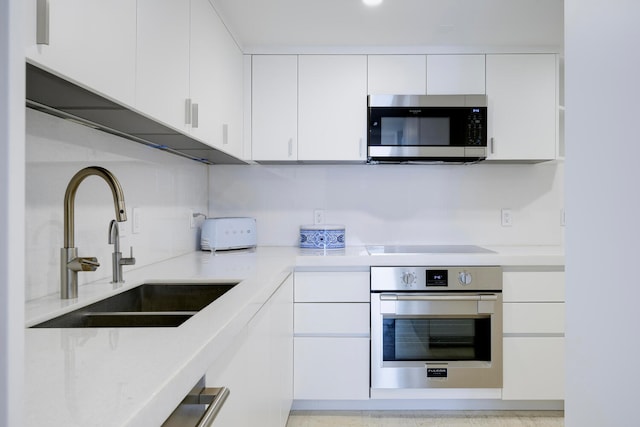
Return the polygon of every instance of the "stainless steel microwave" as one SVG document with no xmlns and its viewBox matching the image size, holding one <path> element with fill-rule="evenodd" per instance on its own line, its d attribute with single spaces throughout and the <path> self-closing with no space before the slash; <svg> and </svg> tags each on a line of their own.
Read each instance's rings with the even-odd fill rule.
<svg viewBox="0 0 640 427">
<path fill-rule="evenodd" d="M 393 163 L 402 163 L 406 162 L 427 163 L 451 162 L 468 163 L 484 160 L 487 154 L 487 95 L 368 95 L 368 161 L 372 163 L 388 162 Z"/>
</svg>

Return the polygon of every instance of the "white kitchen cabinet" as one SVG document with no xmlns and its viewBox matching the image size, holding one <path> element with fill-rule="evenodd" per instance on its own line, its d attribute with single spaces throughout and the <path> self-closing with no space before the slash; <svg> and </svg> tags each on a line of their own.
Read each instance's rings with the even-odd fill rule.
<svg viewBox="0 0 640 427">
<path fill-rule="evenodd" d="M 485 94 L 485 55 L 427 55 L 426 64 L 426 93 L 430 95 L 471 94 Z"/>
<path fill-rule="evenodd" d="M 191 0 L 190 69 L 190 98 L 193 104 L 193 111 L 191 123 L 191 134 L 206 143 L 233 155 L 242 156 L 242 143 L 243 57 L 240 50 L 208 0 Z"/>
<path fill-rule="evenodd" d="M 26 6 L 28 25 L 26 59 L 31 63 L 61 76 L 108 98 L 130 106 L 134 105 L 136 54 L 136 2 L 127 0 L 102 1 L 98 0 L 49 0 L 48 44 L 37 44 L 36 34 L 38 9 L 35 0 L 31 0 Z"/>
<path fill-rule="evenodd" d="M 370 298 L 370 276 L 369 272 L 342 272 L 325 271 L 321 272 L 297 272 L 295 276 L 295 302 L 369 302 Z"/>
<path fill-rule="evenodd" d="M 294 335 L 294 398 L 300 400 L 361 400 L 369 398 L 369 375 L 370 355 L 369 351 L 370 329 L 369 272 L 295 272 Z"/>
<path fill-rule="evenodd" d="M 485 94 L 485 55 L 368 55 L 368 94 L 412 94 L 416 95 Z"/>
<path fill-rule="evenodd" d="M 366 161 L 367 119 L 366 99 L 367 93 L 367 57 L 363 55 L 301 55 L 298 59 L 299 74 L 298 89 L 298 161 Z"/>
<path fill-rule="evenodd" d="M 206 373 L 206 383 L 208 387 L 226 386 L 231 393 L 215 421 L 215 427 L 249 427 L 257 425 L 271 427 L 285 427 L 293 398 L 293 277 L 289 276 L 265 304 L 250 320 L 224 352 Z"/>
<path fill-rule="evenodd" d="M 251 396 L 247 371 L 249 360 L 247 330 L 243 329 L 240 333 L 218 358 L 206 373 L 205 381 L 206 387 L 226 387 L 230 392 L 215 420 L 215 427 L 230 427 L 249 426 L 246 406 L 250 401 Z"/>
<path fill-rule="evenodd" d="M 489 149 L 488 160 L 515 160 L 534 161 L 551 160 L 556 158 L 557 114 L 557 77 L 556 54 L 493 54 L 486 56 L 486 92 L 488 99 L 488 127 Z"/>
<path fill-rule="evenodd" d="M 189 97 L 189 68 L 190 20 L 190 2 L 179 0 L 137 0 L 137 43 L 136 96 L 135 106 L 139 110 L 162 122 L 185 132 L 189 131 L 186 119 L 186 101 Z"/>
<path fill-rule="evenodd" d="M 369 398 L 369 338 L 319 337 L 295 337 L 294 388 L 294 398 L 301 400 L 364 400 Z"/>
<path fill-rule="evenodd" d="M 503 343 L 504 359 L 503 400 L 564 400 L 564 357 L 565 341 L 563 337 L 506 337 Z"/>
<path fill-rule="evenodd" d="M 504 273 L 503 294 L 503 332 L 504 336 L 503 347 L 503 400 L 560 400 L 564 398 L 564 271 L 513 271 Z"/>
<path fill-rule="evenodd" d="M 427 61 L 425 55 L 370 55 L 367 57 L 368 63 L 368 94 L 389 94 L 408 95 L 427 94 Z"/>
<path fill-rule="evenodd" d="M 298 57 L 294 55 L 252 55 L 252 93 L 251 97 L 252 147 L 252 160 L 259 161 L 272 161 L 297 160 L 298 154 Z"/>
<path fill-rule="evenodd" d="M 271 387 L 276 389 L 275 403 L 276 413 L 273 417 L 280 420 L 277 425 L 282 427 L 286 425 L 293 400 L 293 370 L 294 350 L 293 333 L 294 329 L 293 310 L 293 300 L 294 280 L 292 274 L 272 298 L 271 314 L 273 337 L 270 345 L 271 353 Z"/>
</svg>

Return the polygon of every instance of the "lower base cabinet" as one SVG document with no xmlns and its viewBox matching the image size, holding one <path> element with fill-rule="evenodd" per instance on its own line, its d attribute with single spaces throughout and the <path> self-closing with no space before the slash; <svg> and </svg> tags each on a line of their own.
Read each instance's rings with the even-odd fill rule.
<svg viewBox="0 0 640 427">
<path fill-rule="evenodd" d="M 295 398 L 303 400 L 360 400 L 369 398 L 369 338 L 315 337 L 296 337 L 294 341 L 295 355 L 294 382 Z"/>
<path fill-rule="evenodd" d="M 505 337 L 503 343 L 504 359 L 503 400 L 564 400 L 564 337 Z"/>
<path fill-rule="evenodd" d="M 214 427 L 251 427 L 255 426 L 274 427 L 282 427 L 286 425 L 293 398 L 293 279 L 291 275 L 250 321 L 233 342 L 210 368 L 206 374 L 206 387 L 226 386 L 231 393 L 213 423 Z"/>
<path fill-rule="evenodd" d="M 295 272 L 294 331 L 294 399 L 299 400 L 367 400 L 369 396 L 370 310 L 369 271 L 316 271 L 316 272 Z"/>
<path fill-rule="evenodd" d="M 564 359 L 565 338 L 564 315 L 565 311 L 564 280 L 564 271 L 510 271 L 503 274 L 503 300 L 504 304 L 503 331 L 503 400 L 564 400 Z"/>
</svg>

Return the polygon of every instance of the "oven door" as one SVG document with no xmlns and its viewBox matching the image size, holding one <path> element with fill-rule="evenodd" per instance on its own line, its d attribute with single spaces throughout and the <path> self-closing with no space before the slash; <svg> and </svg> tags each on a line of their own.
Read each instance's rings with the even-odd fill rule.
<svg viewBox="0 0 640 427">
<path fill-rule="evenodd" d="M 372 388 L 502 388 L 502 294 L 496 293 L 372 293 L 371 300 L 372 331 L 371 366 L 371 376 Z"/>
</svg>

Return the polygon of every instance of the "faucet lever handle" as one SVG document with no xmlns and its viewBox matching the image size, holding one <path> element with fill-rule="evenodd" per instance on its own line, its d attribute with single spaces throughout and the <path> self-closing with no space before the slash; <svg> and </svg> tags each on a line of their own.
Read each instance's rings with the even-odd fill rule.
<svg viewBox="0 0 640 427">
<path fill-rule="evenodd" d="M 136 260 L 133 256 L 133 250 L 131 246 L 130 247 L 130 257 L 126 258 L 121 258 L 120 260 L 120 264 L 123 265 L 135 265 Z"/>
<path fill-rule="evenodd" d="M 96 257 L 77 257 L 70 261 L 66 266 L 73 271 L 96 271 L 100 264 Z"/>
</svg>

